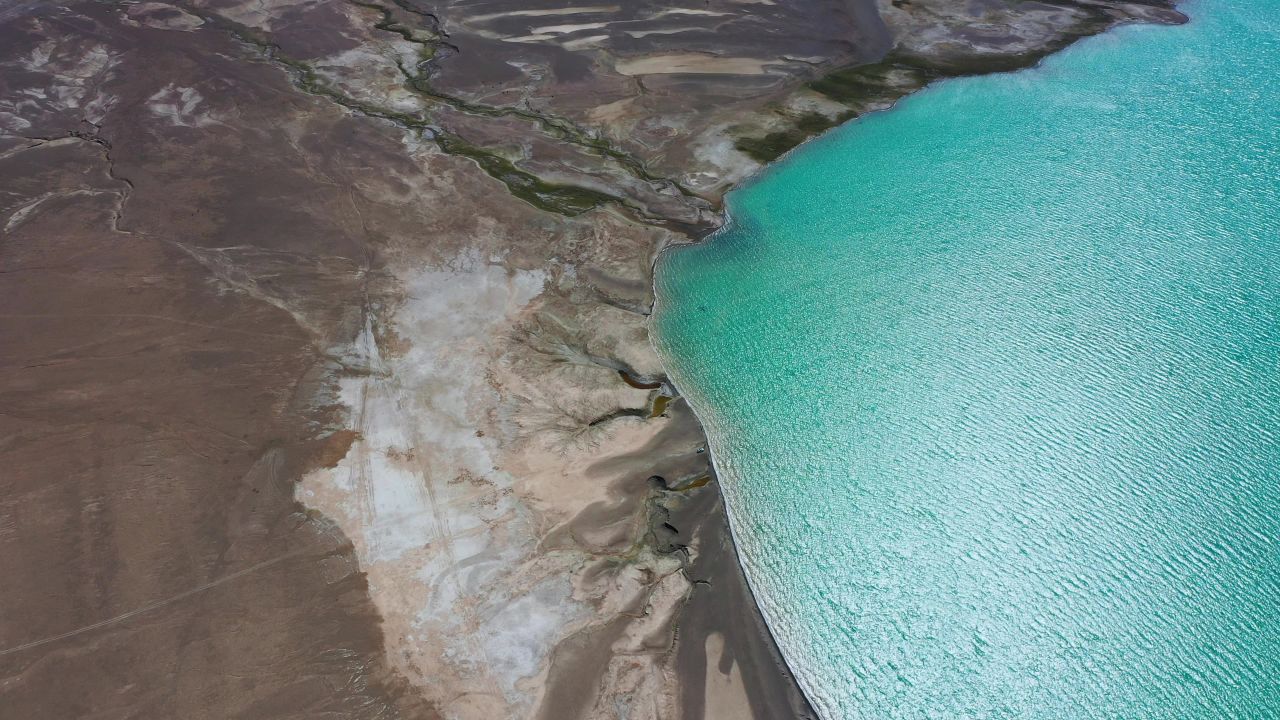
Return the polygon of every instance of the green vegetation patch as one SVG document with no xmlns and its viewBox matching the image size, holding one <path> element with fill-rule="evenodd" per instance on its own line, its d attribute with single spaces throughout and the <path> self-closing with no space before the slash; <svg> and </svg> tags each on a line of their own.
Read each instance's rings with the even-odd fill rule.
<svg viewBox="0 0 1280 720">
<path fill-rule="evenodd" d="M 795 119 L 793 127 L 769 133 L 761 137 L 743 137 L 736 140 L 735 148 L 762 164 L 772 161 L 811 137 L 824 131 L 844 120 L 847 116 L 833 120 L 818 112 L 808 112 Z"/>
<path fill-rule="evenodd" d="M 296 86 L 304 92 L 326 98 L 345 108 L 366 116 L 386 120 L 420 133 L 428 133 L 442 151 L 472 159 L 487 173 L 505 184 L 513 195 L 543 210 L 569 216 L 578 215 L 611 202 L 635 210 L 634 206 L 617 197 L 589 188 L 549 182 L 517 167 L 511 161 L 492 152 L 469 144 L 455 136 L 441 133 L 423 118 L 366 102 L 347 95 L 325 82 L 310 64 L 287 56 L 260 32 L 216 15 L 186 8 L 213 26 L 228 32 L 238 40 L 254 47 L 269 60 L 285 68 Z M 539 122 L 554 137 L 575 142 L 585 142 L 583 134 L 566 121 L 513 109 L 491 108 L 474 105 L 433 92 L 424 77 L 397 63 L 409 87 L 463 112 L 493 116 L 514 115 Z M 431 29 L 425 30 L 427 37 L 420 37 L 420 31 L 396 21 L 390 9 L 380 4 L 355 1 L 356 5 L 379 12 L 381 19 L 374 27 L 393 33 L 420 46 L 420 55 L 427 60 L 435 53 L 440 36 Z M 599 152 L 618 158 L 643 177 L 652 178 L 637 161 L 600 140 L 592 140 L 590 146 Z M 408 12 L 423 13 L 397 1 L 397 5 Z M 683 192 L 689 192 L 673 182 Z"/>
<path fill-rule="evenodd" d="M 853 107 L 899 94 L 897 87 L 903 83 L 892 80 L 894 72 L 905 72 L 912 76 L 908 84 L 922 85 L 928 81 L 927 73 L 921 68 L 893 60 L 886 60 L 879 63 L 836 70 L 809 84 L 810 88 L 837 102 Z"/>
<path fill-rule="evenodd" d="M 505 184 L 513 195 L 543 210 L 571 216 L 583 213 L 610 202 L 621 202 L 619 198 L 589 188 L 551 183 L 517 167 L 509 160 L 496 154 L 471 145 L 453 136 L 438 134 L 435 139 L 441 149 L 447 153 L 469 158 L 474 161 L 487 173 Z"/>
</svg>

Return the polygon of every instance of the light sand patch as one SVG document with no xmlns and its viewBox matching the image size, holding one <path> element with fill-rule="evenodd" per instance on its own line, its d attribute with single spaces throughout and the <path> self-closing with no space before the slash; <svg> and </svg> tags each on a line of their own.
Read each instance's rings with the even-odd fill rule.
<svg viewBox="0 0 1280 720">
<path fill-rule="evenodd" d="M 519 10 L 479 15 L 468 18 L 468 22 L 482 22 L 509 17 L 535 17 L 598 13 L 610 13 L 619 11 L 620 7 L 616 5 L 608 6 L 590 6 L 544 9 L 530 10 Z"/>
<path fill-rule="evenodd" d="M 537 35 L 530 35 L 510 37 L 500 38 L 503 42 L 521 43 L 542 42 L 554 40 L 554 35 L 539 34 Z M 488 34 L 486 37 L 490 37 Z"/>
<path fill-rule="evenodd" d="M 568 50 L 575 51 L 596 46 L 610 37 L 607 35 L 594 35 L 571 40 L 561 43 L 562 47 Z"/>
<path fill-rule="evenodd" d="M 599 29 L 610 25 L 606 22 L 596 22 L 592 23 L 568 24 L 540 26 L 531 29 L 532 34 L 567 34 L 585 30 Z"/>
<path fill-rule="evenodd" d="M 553 649 L 588 623 L 645 609 L 622 642 L 629 651 L 658 652 L 670 646 L 671 618 L 689 588 L 677 558 L 643 550 L 620 571 L 608 570 L 616 549 L 630 547 L 643 528 L 643 502 L 606 526 L 564 531 L 581 512 L 619 502 L 617 487 L 627 479 L 642 478 L 651 459 L 641 454 L 670 421 L 627 417 L 600 426 L 583 445 L 554 443 L 557 402 L 593 418 L 613 408 L 642 406 L 649 394 L 620 382 L 615 371 L 589 361 L 574 368 L 559 355 L 542 357 L 525 344 L 509 340 L 512 356 L 495 357 L 491 349 L 539 304 L 550 277 L 542 271 L 513 270 L 472 250 L 437 268 L 401 268 L 398 273 L 406 297 L 389 328 L 378 330 L 375 313 L 368 314 L 364 333 L 340 355 L 353 372 L 341 379 L 338 401 L 350 409 L 347 429 L 357 434 L 343 460 L 309 474 L 298 489 L 299 499 L 333 519 L 351 539 L 382 617 L 389 657 L 454 720 L 529 717 L 539 699 Z M 612 661 L 602 683 L 615 695 L 660 696 L 661 677 L 625 653 Z M 599 306 L 594 326 L 623 327 L 615 316 L 633 317 L 611 306 Z M 599 457 L 635 457 L 640 466 L 621 463 L 610 471 L 590 470 Z M 390 334 L 400 339 L 396 355 L 383 354 L 377 338 Z M 589 376 L 599 379 L 589 392 L 576 391 Z M 648 369 L 647 362 L 622 354 L 629 364 Z M 541 547 L 546 537 L 554 537 L 555 548 Z"/>
<path fill-rule="evenodd" d="M 705 28 L 689 27 L 677 27 L 679 28 L 658 29 L 634 31 L 626 31 L 626 34 L 633 38 L 641 38 L 653 35 L 670 35 L 699 30 Z"/>
<path fill-rule="evenodd" d="M 0 94 L 0 118 L 15 118 L 7 126 L 31 126 L 23 118 L 38 112 L 60 112 L 79 109 L 82 118 L 98 124 L 117 99 L 109 93 L 102 92 L 102 85 L 114 77 L 113 69 L 121 62 L 119 54 L 100 44 L 95 44 L 86 49 L 78 45 L 47 40 L 32 49 L 28 55 L 16 60 L 23 69 L 46 76 L 48 85 L 40 88 L 28 87 L 21 93 L 6 95 Z"/>
<path fill-rule="evenodd" d="M 734 57 L 724 57 L 694 53 L 675 53 L 623 60 L 616 64 L 615 69 L 621 74 L 630 76 L 662 74 L 713 74 L 758 75 L 766 74 L 765 68 L 769 61 L 754 58 Z"/>
<path fill-rule="evenodd" d="M 720 671 L 720 664 L 724 649 L 724 638 L 718 633 L 711 633 L 705 641 L 706 665 L 705 706 L 704 720 L 736 720 L 753 717 L 738 663 L 734 662 L 727 674 Z"/>
<path fill-rule="evenodd" d="M 241 2 L 220 7 L 219 14 L 236 22 L 265 30 L 273 30 L 275 22 L 279 21 L 289 8 L 310 4 L 310 0 L 273 0 L 270 7 L 266 6 L 262 0 L 245 0 Z"/>
<path fill-rule="evenodd" d="M 207 111 L 200 111 L 200 106 L 204 99 L 200 92 L 190 87 L 178 87 L 171 83 L 147 98 L 147 107 L 156 116 L 167 119 L 173 126 L 198 128 L 215 124 L 219 122 Z"/>
<path fill-rule="evenodd" d="M 404 672 L 424 686 L 450 677 L 449 685 L 467 698 L 449 709 L 456 717 L 475 718 L 508 714 L 511 707 L 528 710 L 536 699 L 517 690 L 517 683 L 538 673 L 560 630 L 581 615 L 568 578 L 537 566 L 546 559 L 532 555 L 537 538 L 529 513 L 512 493 L 513 477 L 501 469 L 494 437 L 482 431 L 494 392 L 477 368 L 484 366 L 488 339 L 544 288 L 545 275 L 537 271 L 508 271 L 472 252 L 457 257 L 448 268 L 417 270 L 402 276 L 408 299 L 397 314 L 393 332 L 412 343 L 402 355 L 386 358 L 379 349 L 373 316 L 367 316 L 365 331 L 345 353 L 345 365 L 362 370 L 340 380 L 340 401 L 350 409 L 348 428 L 359 434 L 343 461 L 305 477 L 298 497 L 336 521 L 352 541 L 369 580 L 371 595 L 383 614 L 391 657 L 404 660 Z M 508 628 L 504 633 L 477 633 L 477 628 Z"/>
<path fill-rule="evenodd" d="M 136 26 L 144 26 L 160 29 L 189 32 L 196 29 L 205 24 L 203 20 L 180 9 L 173 6 L 154 2 L 146 2 L 127 7 L 125 23 Z"/>
<path fill-rule="evenodd" d="M 673 562 L 671 571 L 653 586 L 642 617 L 627 627 L 613 647 L 614 652 L 620 654 L 636 654 L 666 650 L 673 641 L 673 621 L 689 590 L 689 585 L 677 571 L 679 566 Z"/>
<path fill-rule="evenodd" d="M 116 191 L 87 188 L 56 192 L 48 192 L 40 195 L 21 206 L 11 214 L 4 227 L 6 233 L 15 230 L 34 214 L 45 202 L 57 198 L 65 198 L 77 196 L 112 195 L 119 195 Z"/>
<path fill-rule="evenodd" d="M 588 115 L 592 122 L 598 124 L 615 123 L 625 116 L 631 105 L 635 102 L 635 98 L 626 98 L 593 108 Z"/>
<path fill-rule="evenodd" d="M 525 43 L 554 41 L 558 36 L 575 33 L 580 31 L 597 29 L 607 27 L 610 23 L 602 22 L 591 23 L 571 24 L 540 26 L 532 29 L 532 34 L 522 36 L 502 38 L 505 42 Z M 561 44 L 567 49 L 574 50 L 592 46 L 603 40 L 607 39 L 609 35 L 595 35 L 568 41 Z"/>
<path fill-rule="evenodd" d="M 715 188 L 738 182 L 757 170 L 759 165 L 736 148 L 733 141 L 725 131 L 708 135 L 693 147 L 694 155 L 702 167 L 710 169 L 697 173 L 687 173 L 680 179 L 692 187 L 705 191 L 711 191 Z"/>
<path fill-rule="evenodd" d="M 47 150 L 62 146 L 83 142 L 83 140 L 77 137 L 65 137 L 47 141 L 41 140 L 31 141 L 0 153 L 0 161 L 25 152 L 42 149 Z"/>
<path fill-rule="evenodd" d="M 674 15 L 721 16 L 730 15 L 730 13 L 700 9 L 693 9 L 676 8 L 664 10 L 651 16 L 651 18 L 657 18 Z"/>
</svg>

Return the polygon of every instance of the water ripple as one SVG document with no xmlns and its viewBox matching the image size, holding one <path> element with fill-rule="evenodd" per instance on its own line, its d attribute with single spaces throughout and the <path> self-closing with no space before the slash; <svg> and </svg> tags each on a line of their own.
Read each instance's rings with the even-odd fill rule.
<svg viewBox="0 0 1280 720">
<path fill-rule="evenodd" d="M 750 580 L 786 655 L 824 718 L 1280 719 L 1280 102 L 1280 0 L 1200 0 L 1187 7 L 1195 20 L 1181 28 L 1129 28 L 1080 44 L 1032 73 L 948 82 L 816 142 L 731 198 L 735 223 L 709 243 L 667 255 L 659 267 L 658 342 L 676 377 L 706 422 Z"/>
</svg>

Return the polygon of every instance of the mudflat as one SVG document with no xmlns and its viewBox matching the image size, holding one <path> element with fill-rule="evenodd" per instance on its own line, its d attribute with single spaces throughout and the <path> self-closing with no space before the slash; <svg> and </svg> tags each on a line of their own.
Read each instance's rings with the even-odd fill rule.
<svg viewBox="0 0 1280 720">
<path fill-rule="evenodd" d="M 1120 3 L 731 2 L 603 4 L 225 1 L 64 4 L 9 1 L 0 6 L 0 523 L 0 706 L 21 717 L 779 718 L 813 715 L 778 654 L 741 576 L 699 425 L 668 380 L 648 341 L 652 263 L 664 247 L 697 239 L 719 226 L 722 193 L 779 153 L 851 115 L 880 108 L 936 77 L 1016 66 L 1121 21 L 1179 19 L 1164 5 Z"/>
</svg>

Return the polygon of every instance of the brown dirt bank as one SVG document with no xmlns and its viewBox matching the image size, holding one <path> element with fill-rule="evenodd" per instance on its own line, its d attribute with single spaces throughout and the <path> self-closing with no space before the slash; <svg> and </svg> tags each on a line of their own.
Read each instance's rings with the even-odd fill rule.
<svg viewBox="0 0 1280 720">
<path fill-rule="evenodd" d="M 108 6 L 85 4 L 72 13 L 46 7 L 0 26 L 0 81 L 5 137 L 0 138 L 0 201 L 6 206 L 0 235 L 0 575 L 0 714 L 14 718 L 235 717 L 433 717 L 427 703 L 387 665 L 375 606 L 350 544 L 331 524 L 295 503 L 292 482 L 326 452 L 314 423 L 324 415 L 298 412 L 317 381 L 315 329 L 338 334 L 349 304 L 359 304 L 366 250 L 327 207 L 346 204 L 349 192 L 300 163 L 284 126 L 306 122 L 314 144 L 364 143 L 379 131 L 355 126 L 322 103 L 295 94 L 277 71 L 224 58 L 237 50 L 221 37 L 130 27 Z M 308 295 L 294 306 L 305 324 L 274 300 L 296 292 Z M 261 280 L 236 269 L 237 255 L 261 269 Z"/>
<path fill-rule="evenodd" d="M 997 67 L 1127 19 L 1174 19 L 1163 6 L 1128 3 L 790 0 L 607 3 L 381 0 L 205 0 L 45 3 L 0 3 L 0 551 L 0 707 L 20 717 L 784 718 L 812 715 L 779 656 L 742 579 L 696 420 L 670 387 L 647 339 L 653 260 L 663 248 L 714 229 L 722 192 L 759 167 L 744 139 L 782 146 L 954 69 Z"/>
</svg>

